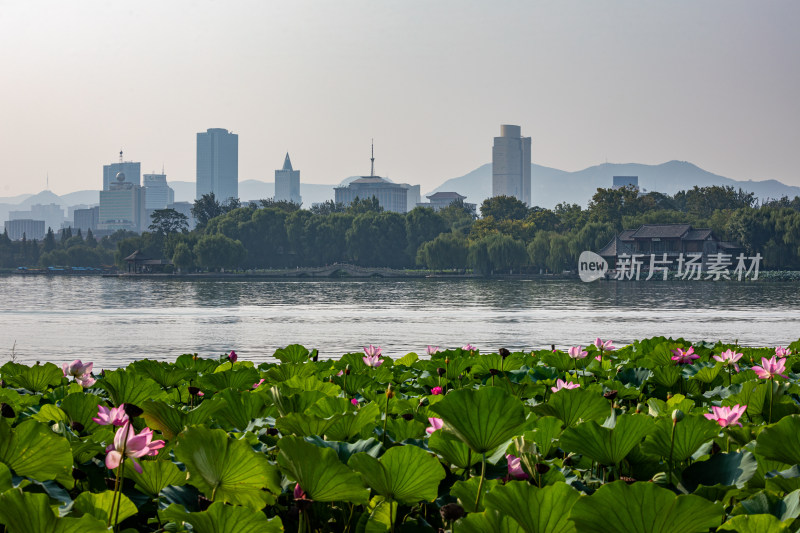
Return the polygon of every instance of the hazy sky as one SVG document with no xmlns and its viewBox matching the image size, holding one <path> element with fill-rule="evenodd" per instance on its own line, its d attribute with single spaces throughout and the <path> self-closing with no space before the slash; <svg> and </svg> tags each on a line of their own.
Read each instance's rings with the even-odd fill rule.
<svg viewBox="0 0 800 533">
<path fill-rule="evenodd" d="M 219 126 L 239 134 L 239 178 L 271 181 L 288 150 L 303 182 L 334 184 L 349 176 L 369 173 L 369 139 L 375 138 L 376 173 L 399 181 L 422 184 L 423 192 L 490 161 L 492 140 L 502 123 L 518 124 L 533 141 L 533 162 L 572 171 L 606 161 L 656 164 L 673 159 L 688 160 L 710 171 L 736 179 L 774 179 L 800 186 L 797 156 L 800 148 L 800 1 L 521 1 L 377 0 L 295 1 L 0 1 L 0 197 L 41 191 L 49 172 L 51 190 L 59 194 L 102 187 L 102 165 L 116 161 L 121 147 L 127 160 L 141 161 L 143 173 L 165 168 L 168 180 L 195 181 L 196 132 Z"/>
</svg>

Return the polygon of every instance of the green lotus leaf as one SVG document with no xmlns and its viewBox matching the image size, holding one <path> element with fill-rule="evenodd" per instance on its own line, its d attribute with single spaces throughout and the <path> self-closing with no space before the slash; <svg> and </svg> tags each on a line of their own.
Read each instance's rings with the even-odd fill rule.
<svg viewBox="0 0 800 533">
<path fill-rule="evenodd" d="M 303 377 L 296 375 L 282 383 L 286 387 L 303 391 L 319 391 L 328 396 L 335 397 L 339 395 L 342 389 L 336 384 L 328 382 L 324 382 L 315 376 Z M 348 381 L 351 377 L 353 376 L 348 376 Z"/>
<path fill-rule="evenodd" d="M 715 504 L 695 495 L 685 495 L 677 496 L 671 491 L 649 482 L 637 482 L 629 485 L 623 481 L 616 481 L 600 487 L 593 495 L 581 497 L 574 505 L 569 518 L 581 533 L 606 533 L 612 531 L 616 533 L 701 533 L 720 525 L 723 513 L 722 505 Z"/>
<path fill-rule="evenodd" d="M 534 410 L 541 415 L 553 416 L 561 420 L 566 427 L 574 426 L 581 421 L 596 420 L 602 420 L 609 416 L 611 409 L 609 402 L 600 394 L 580 388 L 574 389 L 564 389 L 551 395 L 546 404 L 537 405 Z"/>
<path fill-rule="evenodd" d="M 683 471 L 683 484 L 691 493 L 700 485 L 711 486 L 719 484 L 725 486 L 735 486 L 741 489 L 755 474 L 758 466 L 754 455 L 748 451 L 741 453 L 719 453 L 704 461 L 695 462 Z"/>
<path fill-rule="evenodd" d="M 673 364 L 663 366 L 659 366 L 652 369 L 653 373 L 652 378 L 653 382 L 668 388 L 673 386 L 681 376 L 681 369 Z"/>
<path fill-rule="evenodd" d="M 500 484 L 500 480 L 496 479 L 485 479 L 483 485 L 480 489 L 483 496 L 478 501 L 478 493 L 480 482 L 480 477 L 472 477 L 464 481 L 456 481 L 450 489 L 450 495 L 458 499 L 459 502 L 468 513 L 481 512 L 485 511 L 485 497 L 488 492 Z M 476 502 L 478 502 L 478 506 L 476 509 Z"/>
<path fill-rule="evenodd" d="M 42 365 L 37 363 L 37 364 L 29 368 L 24 369 L 19 373 L 8 378 L 9 383 L 17 387 L 36 392 L 42 392 L 46 390 L 50 387 L 54 387 L 62 383 L 63 373 L 62 369 L 52 363 L 46 363 Z"/>
<path fill-rule="evenodd" d="M 388 500 L 381 496 L 374 496 L 370 501 L 365 511 L 361 516 L 356 527 L 356 531 L 360 533 L 387 533 L 391 531 L 392 525 L 396 519 L 398 505 Z"/>
<path fill-rule="evenodd" d="M 651 416 L 658 417 L 665 416 L 670 418 L 672 413 L 676 408 L 686 413 L 690 412 L 694 406 L 694 402 L 681 394 L 674 394 L 669 400 L 665 401 L 655 398 L 649 399 L 647 403 L 649 407 L 649 413 Z"/>
<path fill-rule="evenodd" d="M 298 483 L 311 500 L 327 502 L 332 501 L 345 501 L 361 504 L 367 503 L 369 499 L 369 490 L 364 487 L 360 476 L 341 463 L 335 451 L 329 448 L 321 448 L 298 437 L 286 436 L 277 443 L 281 451 L 278 457 L 278 463 L 283 471 Z"/>
<path fill-rule="evenodd" d="M 225 505 L 221 502 L 213 502 L 206 511 L 188 513 L 179 505 L 173 504 L 158 513 L 163 521 L 191 524 L 194 533 L 280 533 L 284 531 L 283 525 L 279 517 L 268 519 L 264 513 L 243 507 Z"/>
<path fill-rule="evenodd" d="M 395 366 L 402 366 L 411 367 L 419 358 L 418 354 L 411 352 L 400 358 L 395 361 Z"/>
<path fill-rule="evenodd" d="M 72 508 L 72 512 L 75 516 L 90 515 L 105 523 L 109 523 L 109 513 L 112 512 L 112 503 L 115 495 L 114 491 L 108 490 L 100 493 L 82 492 L 74 501 Z M 124 494 L 118 495 L 119 509 L 118 521 L 120 522 L 138 513 L 136 505 Z M 113 523 L 117 516 L 116 505 L 114 505 L 114 510 L 110 520 Z"/>
<path fill-rule="evenodd" d="M 227 389 L 216 394 L 213 399 L 214 403 L 221 403 L 214 410 L 214 416 L 219 422 L 227 424 L 227 428 L 234 428 L 241 431 L 245 430 L 252 420 L 263 417 L 266 411 L 265 396 L 255 391 L 240 391 L 231 389 Z"/>
<path fill-rule="evenodd" d="M 768 412 L 769 399 L 768 398 L 768 391 L 769 383 L 763 383 L 756 381 L 748 381 L 741 384 L 741 389 L 738 393 L 732 394 L 722 401 L 722 406 L 747 405 L 746 414 L 750 417 L 761 415 Z"/>
<path fill-rule="evenodd" d="M 756 453 L 765 458 L 784 462 L 790 464 L 796 464 L 800 463 L 800 448 L 796 445 L 791 445 L 788 443 L 796 443 L 797 436 L 800 434 L 800 415 L 791 415 L 783 418 L 778 422 L 765 427 L 760 433 L 757 439 Z"/>
<path fill-rule="evenodd" d="M 280 416 L 285 416 L 290 413 L 294 412 L 303 413 L 312 405 L 326 396 L 323 392 L 314 390 L 312 391 L 305 391 L 295 394 L 284 393 L 282 389 L 276 386 L 269 388 L 269 396 L 277 409 Z"/>
<path fill-rule="evenodd" d="M 390 500 L 410 504 L 423 500 L 432 501 L 437 497 L 439 484 L 446 474 L 436 457 L 414 445 L 391 447 L 379 460 L 365 453 L 358 453 L 351 457 L 347 464 L 354 470 L 360 472 L 367 485 L 379 494 Z"/>
<path fill-rule="evenodd" d="M 0 524 L 4 524 L 7 533 L 99 533 L 108 531 L 105 523 L 90 515 L 86 515 L 79 518 L 68 517 L 58 518 L 50 508 L 48 495 L 43 493 L 27 493 L 17 489 L 10 489 L 0 495 Z"/>
<path fill-rule="evenodd" d="M 174 387 L 182 382 L 196 375 L 195 371 L 179 367 L 173 364 L 147 359 L 143 359 L 130 364 L 128 369 L 148 377 L 152 379 L 164 388 Z"/>
<path fill-rule="evenodd" d="M 402 442 L 408 439 L 413 439 L 422 438 L 426 433 L 426 425 L 416 420 L 406 420 L 400 417 L 398 418 L 388 418 L 386 426 L 387 432 L 394 442 Z"/>
<path fill-rule="evenodd" d="M 617 418 L 615 428 L 610 428 L 601 426 L 593 420 L 566 429 L 560 438 L 561 449 L 587 456 L 604 465 L 618 465 L 628 454 L 651 430 L 655 421 L 647 415 L 624 415 Z"/>
<path fill-rule="evenodd" d="M 550 367 L 555 368 L 561 372 L 571 371 L 574 370 L 575 362 L 568 354 L 562 351 L 558 351 L 554 352 L 549 352 L 542 355 L 541 359 Z M 579 361 L 579 366 L 584 368 L 584 361 Z"/>
<path fill-rule="evenodd" d="M 715 437 L 719 434 L 720 428 L 717 422 L 698 415 L 688 415 L 675 426 L 674 448 L 672 452 L 673 461 L 679 462 L 688 459 L 701 445 Z M 670 457 L 671 437 L 673 422 L 671 418 L 661 418 L 656 421 L 655 429 L 647 437 L 643 445 L 643 451 L 666 458 Z"/>
<path fill-rule="evenodd" d="M 328 429 L 341 419 L 345 415 L 338 415 L 328 418 L 321 418 L 317 416 L 301 413 L 289 413 L 288 415 L 278 418 L 275 422 L 275 427 L 284 435 L 296 435 L 302 437 L 314 435 L 324 435 Z"/>
<path fill-rule="evenodd" d="M 485 504 L 487 508 L 494 509 L 505 515 L 512 517 L 526 533 L 566 533 L 575 531 L 575 526 L 567 519 L 573 506 L 580 496 L 579 492 L 561 481 L 541 489 L 522 481 L 512 481 L 506 484 L 492 489 L 486 496 Z"/>
<path fill-rule="evenodd" d="M 221 501 L 261 509 L 268 503 L 274 502 L 273 494 L 280 493 L 279 476 L 276 468 L 270 464 L 265 455 L 256 453 L 246 441 L 230 438 L 224 430 L 199 427 L 192 427 L 179 434 L 174 451 L 176 458 L 185 464 L 188 474 L 188 483 L 196 487 L 213 501 Z"/>
<path fill-rule="evenodd" d="M 333 449 L 337 454 L 341 462 L 346 463 L 352 455 L 362 452 L 377 458 L 382 449 L 382 443 L 373 438 L 358 441 L 354 443 L 332 441 L 324 440 L 318 436 L 305 437 L 306 441 L 320 447 L 325 447 Z"/>
<path fill-rule="evenodd" d="M 769 514 L 758 514 L 756 515 L 743 515 L 735 516 L 728 520 L 717 529 L 718 532 L 729 531 L 736 533 L 779 533 L 792 531 L 791 527 L 791 523 L 784 523 L 774 516 Z"/>
<path fill-rule="evenodd" d="M 114 405 L 118 406 L 124 403 L 131 403 L 139 406 L 146 400 L 159 400 L 165 398 L 165 393 L 157 383 L 151 379 L 132 372 L 128 372 L 123 369 L 112 371 L 107 371 L 104 377 L 97 382 L 97 386 L 104 389 L 108 394 Z"/>
<path fill-rule="evenodd" d="M 723 367 L 722 364 L 710 362 L 696 362 L 695 364 L 689 365 L 683 365 L 682 374 L 689 379 L 697 380 L 707 384 L 713 382 L 719 374 Z"/>
<path fill-rule="evenodd" d="M 731 513 L 733 515 L 745 514 L 749 515 L 766 514 L 770 514 L 782 521 L 793 520 L 800 516 L 800 490 L 796 490 L 786 495 L 782 500 L 777 494 L 764 491 L 759 492 L 747 499 L 742 501 L 735 507 Z"/>
<path fill-rule="evenodd" d="M 168 440 L 174 439 L 186 426 L 203 424 L 220 409 L 224 408 L 226 404 L 225 400 L 217 400 L 213 401 L 203 401 L 196 408 L 186 411 L 168 405 L 162 401 L 146 401 L 140 406 L 144 411 L 142 415 L 149 427 L 161 431 Z"/>
<path fill-rule="evenodd" d="M 136 484 L 137 489 L 155 498 L 164 488 L 171 485 L 178 486 L 184 485 L 187 481 L 187 473 L 181 470 L 172 462 L 168 460 L 149 460 L 147 461 L 139 461 L 142 468 L 142 473 L 138 473 L 135 469 L 126 468 L 125 473 L 125 477 L 133 480 Z"/>
<path fill-rule="evenodd" d="M 759 466 L 758 475 L 763 475 L 765 482 L 760 486 L 764 486 L 769 490 L 789 493 L 800 489 L 800 466 L 796 465 L 788 468 L 781 462 L 768 460 L 761 457 L 759 459 Z M 775 468 L 765 467 L 765 463 L 769 463 L 780 465 Z M 751 482 L 750 485 L 755 487 L 756 483 Z"/>
<path fill-rule="evenodd" d="M 471 454 L 468 446 L 452 434 L 441 431 L 435 431 L 430 437 L 428 441 L 429 448 L 438 454 L 449 464 L 461 469 L 467 468 L 481 461 L 480 454 Z"/>
<path fill-rule="evenodd" d="M 545 459 L 553 447 L 555 447 L 555 442 L 562 433 L 562 423 L 560 419 L 548 416 L 539 418 L 535 423 L 535 427 L 531 431 L 526 431 L 523 435 L 524 440 L 535 444 L 540 455 Z"/>
<path fill-rule="evenodd" d="M 260 380 L 259 373 L 252 367 L 241 366 L 225 369 L 225 365 L 221 365 L 213 373 L 205 374 L 198 379 L 198 383 L 201 388 L 216 391 L 221 391 L 225 389 L 246 390 L 251 390 L 253 385 Z"/>
<path fill-rule="evenodd" d="M 361 434 L 364 429 L 368 427 L 374 427 L 380 415 L 380 408 L 376 402 L 370 402 L 356 412 L 346 413 L 327 429 L 325 434 L 326 438 L 335 441 L 347 441 Z"/>
<path fill-rule="evenodd" d="M 67 440 L 51 431 L 48 426 L 33 420 L 28 420 L 21 423 L 12 430 L 4 420 L 0 420 L 0 461 L 9 467 L 16 475 L 30 477 L 38 481 L 57 480 L 67 487 L 73 487 L 73 481 L 71 475 L 73 458 L 70 446 Z"/>
<path fill-rule="evenodd" d="M 293 344 L 283 348 L 279 348 L 274 352 L 273 356 L 284 364 L 291 363 L 303 363 L 309 361 L 309 350 L 303 346 L 298 344 Z"/>
<path fill-rule="evenodd" d="M 221 365 L 220 361 L 214 359 L 197 357 L 197 354 L 183 354 L 176 359 L 175 366 L 181 369 L 186 369 L 205 374 L 212 372 L 219 366 Z"/>
<path fill-rule="evenodd" d="M 460 533 L 524 533 L 524 531 L 515 520 L 510 517 L 492 509 L 488 509 L 482 513 L 470 513 L 464 518 L 456 522 L 457 527 L 452 528 Z"/>
<path fill-rule="evenodd" d="M 292 365 L 284 364 L 268 368 L 262 376 L 270 384 L 283 382 L 295 376 L 303 378 L 311 376 L 315 374 L 316 370 L 315 366 L 308 364 L 298 364 Z"/>
<path fill-rule="evenodd" d="M 640 389 L 642 386 L 653 374 L 652 370 L 645 368 L 628 368 L 616 374 L 616 378 L 626 386 L 633 386 Z"/>
<path fill-rule="evenodd" d="M 495 387 L 485 387 L 478 390 L 460 389 L 447 394 L 444 399 L 432 406 L 431 410 L 439 415 L 444 423 L 443 431 L 451 432 L 477 453 L 486 453 L 521 432 L 525 419 L 524 407 L 520 401 L 503 390 Z"/>
<path fill-rule="evenodd" d="M 336 397 L 324 396 L 305 409 L 304 413 L 317 416 L 321 418 L 328 418 L 332 416 L 349 412 L 353 412 L 355 408 L 351 403 L 349 399 L 341 397 Z"/>
<path fill-rule="evenodd" d="M 84 426 L 86 431 L 91 431 L 97 427 L 97 424 L 91 420 L 98 415 L 98 408 L 102 399 L 95 395 L 81 392 L 67 395 L 61 402 L 60 407 L 66 414 L 71 422 L 76 422 Z"/>
<path fill-rule="evenodd" d="M 31 418 L 43 423 L 48 424 L 59 422 L 68 422 L 68 417 L 62 409 L 52 404 L 45 404 L 40 406 L 39 410 L 31 416 Z"/>
</svg>

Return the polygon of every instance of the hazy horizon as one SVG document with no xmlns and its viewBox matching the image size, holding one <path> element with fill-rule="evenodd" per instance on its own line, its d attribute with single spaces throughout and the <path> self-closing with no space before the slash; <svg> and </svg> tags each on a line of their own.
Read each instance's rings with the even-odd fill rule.
<svg viewBox="0 0 800 533">
<path fill-rule="evenodd" d="M 271 182 L 287 150 L 304 183 L 337 184 L 348 176 L 368 174 L 370 139 L 375 138 L 376 173 L 399 182 L 419 183 L 425 191 L 491 161 L 491 143 L 503 123 L 520 124 L 523 135 L 532 137 L 532 159 L 535 164 L 573 171 L 605 162 L 657 164 L 676 159 L 691 162 L 711 172 L 738 180 L 774 179 L 800 187 L 794 155 L 800 137 L 796 125 L 800 117 L 798 64 L 800 4 L 783 0 L 766 4 L 739 1 L 673 2 L 666 4 L 571 2 L 556 3 L 423 1 L 265 2 L 140 2 L 132 5 L 94 1 L 67 4 L 51 1 L 34 3 L 0 0 L 0 55 L 6 81 L 0 89 L 5 106 L 1 130 L 0 197 L 42 191 L 49 173 L 50 190 L 58 194 L 102 187 L 102 165 L 117 161 L 121 147 L 127 160 L 141 161 L 143 174 L 164 167 L 169 181 L 195 181 L 196 132 L 219 126 L 239 134 L 239 179 Z"/>
</svg>

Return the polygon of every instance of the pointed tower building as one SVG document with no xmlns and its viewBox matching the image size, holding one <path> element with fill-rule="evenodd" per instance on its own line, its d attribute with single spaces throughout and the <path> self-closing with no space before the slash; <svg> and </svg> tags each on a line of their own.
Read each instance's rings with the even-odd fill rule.
<svg viewBox="0 0 800 533">
<path fill-rule="evenodd" d="M 284 163 L 283 168 L 275 171 L 275 192 L 274 201 L 287 201 L 295 203 L 299 205 L 303 203 L 300 193 L 300 171 L 293 169 L 289 154 L 287 152 Z"/>
</svg>

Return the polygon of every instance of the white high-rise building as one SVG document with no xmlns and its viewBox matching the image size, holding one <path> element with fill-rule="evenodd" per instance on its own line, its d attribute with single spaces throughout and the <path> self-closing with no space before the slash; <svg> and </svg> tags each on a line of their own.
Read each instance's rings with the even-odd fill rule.
<svg viewBox="0 0 800 533">
<path fill-rule="evenodd" d="M 124 174 L 120 172 L 116 177 L 116 183 L 112 184 L 110 190 L 100 192 L 100 201 L 98 217 L 98 230 L 115 231 L 121 229 L 137 232 L 143 232 L 149 224 L 145 206 L 146 200 L 146 188 L 127 182 Z"/>
<path fill-rule="evenodd" d="M 221 128 L 212 128 L 197 134 L 196 198 L 200 199 L 204 194 L 214 193 L 217 201 L 223 203 L 232 198 L 238 198 L 238 135 Z"/>
<path fill-rule="evenodd" d="M 287 152 L 284 163 L 283 168 L 279 170 L 275 170 L 275 192 L 274 201 L 288 201 L 298 204 L 302 204 L 302 199 L 300 193 L 300 171 L 293 169 L 288 152 Z"/>
<path fill-rule="evenodd" d="M 152 173 L 143 175 L 143 185 L 146 190 L 146 209 L 151 210 L 155 210 L 166 209 L 169 204 L 174 203 L 174 190 L 168 186 L 165 173 L 159 174 Z"/>
<path fill-rule="evenodd" d="M 531 207 L 531 137 L 521 137 L 521 127 L 514 125 L 501 125 L 501 137 L 495 137 L 492 153 L 492 196 L 511 196 L 515 197 L 527 205 Z"/>
<path fill-rule="evenodd" d="M 117 177 L 121 172 L 125 177 L 125 181 L 136 186 L 141 186 L 141 162 L 123 161 L 123 152 L 120 150 L 120 161 L 118 162 L 103 166 L 103 190 L 106 191 L 110 190 L 112 185 L 117 185 Z"/>
</svg>

